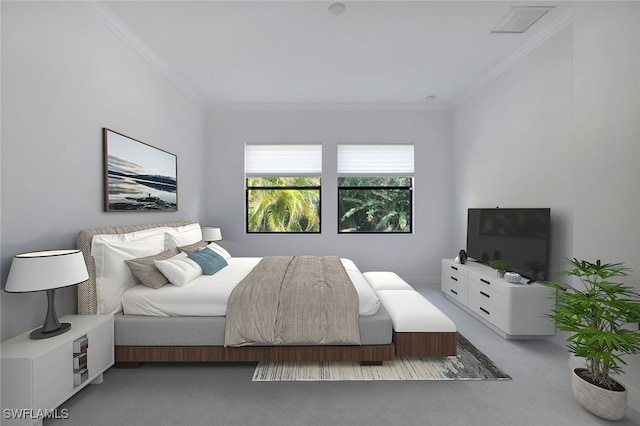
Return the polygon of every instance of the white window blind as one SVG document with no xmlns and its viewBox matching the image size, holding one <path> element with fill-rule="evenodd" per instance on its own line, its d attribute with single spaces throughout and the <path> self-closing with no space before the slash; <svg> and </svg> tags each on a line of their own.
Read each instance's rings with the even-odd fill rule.
<svg viewBox="0 0 640 426">
<path fill-rule="evenodd" d="M 410 144 L 386 144 L 354 145 L 338 144 L 338 150 L 337 167 L 339 176 L 413 176 L 414 172 L 414 145 Z"/>
<path fill-rule="evenodd" d="M 314 176 L 321 176 L 322 170 L 322 144 L 245 144 L 245 173 L 247 177 L 252 177 L 278 176 L 282 177 L 305 176 L 309 177 Z"/>
</svg>

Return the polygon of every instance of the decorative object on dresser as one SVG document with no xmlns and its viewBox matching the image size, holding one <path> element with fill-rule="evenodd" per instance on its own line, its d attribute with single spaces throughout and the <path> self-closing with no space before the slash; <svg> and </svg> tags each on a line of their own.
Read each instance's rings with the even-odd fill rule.
<svg viewBox="0 0 640 426">
<path fill-rule="evenodd" d="M 46 290 L 48 304 L 47 311 L 43 326 L 30 333 L 31 339 L 42 339 L 52 337 L 69 331 L 71 325 L 67 323 L 60 323 L 55 310 L 55 289 L 78 284 L 90 278 L 81 252 L 77 250 L 50 250 L 19 254 L 14 256 L 4 291 L 9 292 L 32 292 Z"/>
<path fill-rule="evenodd" d="M 202 227 L 202 240 L 206 242 L 211 243 L 209 242 L 221 241 L 222 239 L 221 229 L 216 227 Z"/>
<path fill-rule="evenodd" d="M 510 283 L 514 283 L 516 284 L 521 283 L 522 278 L 519 273 L 511 272 L 505 272 L 504 277 L 505 280 Z"/>
<path fill-rule="evenodd" d="M 104 173 L 104 208 L 105 212 L 114 211 L 160 211 L 173 212 L 177 211 L 177 156 L 171 153 L 152 146 L 109 129 L 103 127 Z"/>
<path fill-rule="evenodd" d="M 503 277 L 505 273 L 510 267 L 509 263 L 501 259 L 496 259 L 489 262 L 489 266 L 497 271 L 497 273 L 499 277 Z"/>
<path fill-rule="evenodd" d="M 476 262 L 468 262 L 464 265 L 459 264 L 450 259 L 442 259 L 442 290 L 447 298 L 494 331 L 506 339 L 526 339 L 539 338 L 555 334 L 555 324 L 544 315 L 550 314 L 555 306 L 552 289 L 538 283 L 528 284 L 517 284 L 509 283 L 502 278 L 496 276 L 494 271 L 487 266 Z"/>
<path fill-rule="evenodd" d="M 112 315 L 69 315 L 60 319 L 73 325 L 69 332 L 49 339 L 31 340 L 27 332 L 3 342 L 0 345 L 2 379 L 1 384 L 3 420 L 1 425 L 42 425 L 43 420 L 50 417 L 64 419 L 70 415 L 69 410 L 56 408 L 90 383 L 99 384 L 103 382 L 103 373 L 114 364 L 114 321 Z"/>
<path fill-rule="evenodd" d="M 558 271 L 561 276 L 575 277 L 582 283 L 577 286 L 571 286 L 558 282 L 548 282 L 544 284 L 557 291 L 555 295 L 557 306 L 549 316 L 556 322 L 559 329 L 571 333 L 567 339 L 567 347 L 572 354 L 585 360 L 585 368 L 577 368 L 573 370 L 572 381 L 573 392 L 580 405 L 593 414 L 609 420 L 618 420 L 624 417 L 627 405 L 627 392 L 625 387 L 609 375 L 622 372 L 621 365 L 626 364 L 622 356 L 639 353 L 640 349 L 640 333 L 637 329 L 637 325 L 640 321 L 640 294 L 635 288 L 616 281 L 623 280 L 629 276 L 630 269 L 625 267 L 623 263 L 602 263 L 599 259 L 594 263 L 573 258 L 569 269 Z"/>
</svg>

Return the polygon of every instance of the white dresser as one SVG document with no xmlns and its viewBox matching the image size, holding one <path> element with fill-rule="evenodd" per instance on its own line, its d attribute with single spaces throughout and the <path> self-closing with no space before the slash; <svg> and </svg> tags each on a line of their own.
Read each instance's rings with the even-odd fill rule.
<svg viewBox="0 0 640 426">
<path fill-rule="evenodd" d="M 503 337 L 509 339 L 527 339 L 538 338 L 555 334 L 555 323 L 546 316 L 555 307 L 554 290 L 537 283 L 527 284 L 524 280 L 519 284 L 512 284 L 497 276 L 496 271 L 480 263 L 470 262 L 459 264 L 449 259 L 443 259 L 441 288 L 446 297 Z"/>
<path fill-rule="evenodd" d="M 61 323 L 66 322 L 71 324 L 71 330 L 58 336 L 39 340 L 32 340 L 27 332 L 1 343 L 0 348 L 1 361 L 2 425 L 26 425 L 41 424 L 44 418 L 65 418 L 72 414 L 56 408 L 89 383 L 102 383 L 102 373 L 114 364 L 114 324 L 112 315 L 71 315 L 58 319 Z"/>
</svg>

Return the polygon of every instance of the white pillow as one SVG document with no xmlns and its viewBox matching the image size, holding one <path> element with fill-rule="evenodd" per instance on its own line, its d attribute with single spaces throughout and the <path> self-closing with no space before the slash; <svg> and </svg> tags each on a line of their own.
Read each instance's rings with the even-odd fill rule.
<svg viewBox="0 0 640 426">
<path fill-rule="evenodd" d="M 228 251 L 222 247 L 217 244 L 212 242 L 213 243 L 209 243 L 206 247 L 217 253 L 227 261 L 232 258 L 232 257 Z"/>
<path fill-rule="evenodd" d="M 380 303 L 379 298 L 364 276 L 360 273 L 359 269 L 353 261 L 345 258 L 341 258 L 341 261 L 355 288 L 358 294 L 359 300 L 359 314 L 364 316 L 373 315 L 378 311 Z"/>
<path fill-rule="evenodd" d="M 132 259 L 154 255 L 164 251 L 164 228 L 154 228 L 149 230 L 139 231 L 126 234 L 105 234 L 95 235 L 92 239 L 91 253 L 95 260 L 96 274 L 97 314 L 115 314 L 122 311 L 121 298 L 127 289 L 137 284 L 136 279 L 124 261 Z"/>
<path fill-rule="evenodd" d="M 199 276 L 203 274 L 202 268 L 194 261 L 190 259 L 186 253 L 182 252 L 171 258 L 166 260 L 160 260 L 154 261 L 155 265 L 166 278 L 174 285 L 180 287 L 192 281 Z"/>
<path fill-rule="evenodd" d="M 359 273 L 359 269 L 356 265 L 351 259 L 341 258 L 341 261 L 343 265 L 347 271 L 358 271 Z"/>
<path fill-rule="evenodd" d="M 199 223 L 191 224 L 174 228 L 165 228 L 165 249 L 169 249 L 174 250 L 178 247 L 189 245 L 202 241 L 202 232 Z"/>
<path fill-rule="evenodd" d="M 357 291 L 359 300 L 359 314 L 365 316 L 374 315 L 379 310 L 380 301 L 375 291 L 371 287 L 363 275 L 359 271 L 349 270 L 347 268 L 347 273 Z"/>
</svg>

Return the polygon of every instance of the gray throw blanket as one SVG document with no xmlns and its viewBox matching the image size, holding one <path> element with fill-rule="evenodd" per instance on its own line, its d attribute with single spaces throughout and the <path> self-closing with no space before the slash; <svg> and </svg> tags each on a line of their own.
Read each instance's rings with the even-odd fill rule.
<svg viewBox="0 0 640 426">
<path fill-rule="evenodd" d="M 360 345 L 358 295 L 340 259 L 334 256 L 273 256 L 263 258 L 245 278 L 235 287 L 230 296 L 227 309 L 225 332 L 225 346 L 262 345 Z"/>
</svg>

